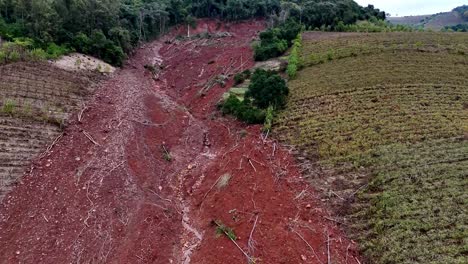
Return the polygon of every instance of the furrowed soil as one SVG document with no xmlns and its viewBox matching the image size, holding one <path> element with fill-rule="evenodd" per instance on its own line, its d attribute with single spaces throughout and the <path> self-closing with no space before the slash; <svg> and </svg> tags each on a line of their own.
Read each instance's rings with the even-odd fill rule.
<svg viewBox="0 0 468 264">
<path fill-rule="evenodd" d="M 207 85 L 221 75 L 231 75 L 253 66 L 251 41 L 265 26 L 259 21 L 222 25 L 212 21 L 201 21 L 191 35 L 210 32 L 210 37 L 174 38 L 178 34 L 186 34 L 186 29 L 175 30 L 163 40 L 150 43 L 139 49 L 123 68 L 102 84 L 88 104 L 81 123 L 73 120 L 59 141 L 55 143 L 46 156 L 35 160 L 30 170 L 4 200 L 0 208 L 0 263 L 248 263 L 247 255 L 257 263 L 359 263 L 355 244 L 347 239 L 321 203 L 315 190 L 303 180 L 290 151 L 271 138 L 265 138 L 259 126 L 246 126 L 232 119 L 220 116 L 216 106 L 223 93 L 232 86 L 232 77 L 223 85 Z M 215 222 L 231 228 L 237 237 L 234 244 L 227 236 L 218 234 Z M 156 74 L 144 68 L 162 61 L 162 71 Z"/>
</svg>

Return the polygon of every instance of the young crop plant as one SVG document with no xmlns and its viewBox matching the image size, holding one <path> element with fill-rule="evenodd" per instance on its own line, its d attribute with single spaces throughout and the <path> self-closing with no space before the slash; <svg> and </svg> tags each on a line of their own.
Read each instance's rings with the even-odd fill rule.
<svg viewBox="0 0 468 264">
<path fill-rule="evenodd" d="M 237 240 L 237 237 L 234 232 L 233 229 L 228 226 L 227 226 L 220 221 L 221 220 L 216 220 L 212 222 L 214 223 L 212 224 L 216 225 L 216 233 L 219 237 L 220 236 L 224 235 L 230 239 L 230 240 L 235 241 Z"/>
<path fill-rule="evenodd" d="M 172 156 L 164 144 L 162 146 L 163 156 L 164 160 L 168 161 L 166 162 L 171 162 L 173 160 Z"/>
<path fill-rule="evenodd" d="M 299 34 L 298 35 L 294 41 L 294 42 L 288 62 L 287 72 L 288 76 L 292 79 L 296 77 L 297 72 L 300 68 L 302 65 L 301 60 L 302 54 L 302 36 L 303 35 Z"/>
<path fill-rule="evenodd" d="M 16 106 L 16 104 L 13 100 L 9 100 L 9 99 L 5 101 L 2 108 L 2 112 L 9 115 L 13 114 Z"/>
<path fill-rule="evenodd" d="M 341 178 L 339 182 L 331 183 L 323 179 L 310 179 L 313 185 L 332 189 L 337 195 L 322 194 L 336 209 L 337 217 L 346 217 L 352 234 L 360 242 L 363 254 L 373 263 L 466 263 L 466 242 L 467 212 L 459 208 L 467 208 L 466 189 L 466 172 L 468 168 L 467 114 L 468 68 L 466 58 L 468 35 L 425 32 L 399 33 L 351 34 L 344 38 L 331 34 L 318 41 L 309 35 L 303 43 L 303 57 L 309 66 L 288 83 L 291 90 L 286 109 L 277 115 L 274 126 L 276 135 L 288 144 L 295 145 L 303 157 L 308 157 L 331 174 L 329 178 Z M 353 202 L 344 211 L 341 197 L 352 198 Z"/>
<path fill-rule="evenodd" d="M 266 115 L 264 124 L 263 128 L 263 131 L 267 133 L 271 131 L 274 117 L 274 108 L 273 106 L 269 106 L 266 111 Z"/>
</svg>

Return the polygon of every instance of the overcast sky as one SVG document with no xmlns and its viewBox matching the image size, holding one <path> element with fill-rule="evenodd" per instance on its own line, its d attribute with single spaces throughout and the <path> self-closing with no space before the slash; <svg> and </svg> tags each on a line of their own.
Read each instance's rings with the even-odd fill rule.
<svg viewBox="0 0 468 264">
<path fill-rule="evenodd" d="M 422 15 L 432 14 L 449 11 L 458 6 L 464 5 L 468 5 L 468 0 L 354 0 L 358 3 L 363 6 L 367 6 L 369 4 L 373 4 L 375 7 L 385 11 L 393 16 Z"/>
</svg>

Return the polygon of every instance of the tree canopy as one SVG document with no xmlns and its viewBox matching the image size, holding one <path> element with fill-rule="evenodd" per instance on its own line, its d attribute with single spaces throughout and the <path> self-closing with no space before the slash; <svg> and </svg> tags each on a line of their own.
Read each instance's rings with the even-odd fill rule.
<svg viewBox="0 0 468 264">
<path fill-rule="evenodd" d="M 167 31 L 169 26 L 182 23 L 188 23 L 197 17 L 208 17 L 232 21 L 260 17 L 274 17 L 283 22 L 290 18 L 309 27 L 319 27 L 323 25 L 335 27 L 341 20 L 346 24 L 353 23 L 360 19 L 367 19 L 371 17 L 385 18 L 385 14 L 372 6 L 363 8 L 351 0 L 291 0 L 285 1 L 273 0 L 122 0 L 0 0 L 0 37 L 9 40 L 20 37 L 27 37 L 33 39 L 36 47 L 46 49 L 51 42 L 82 52 L 102 58 L 107 61 L 117 65 L 121 64 L 126 54 L 130 52 L 139 42 L 154 38 Z"/>
</svg>

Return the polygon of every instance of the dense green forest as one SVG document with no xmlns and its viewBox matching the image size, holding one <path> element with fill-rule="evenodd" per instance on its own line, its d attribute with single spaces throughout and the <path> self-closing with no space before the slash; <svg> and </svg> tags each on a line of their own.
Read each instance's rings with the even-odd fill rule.
<svg viewBox="0 0 468 264">
<path fill-rule="evenodd" d="M 167 31 L 170 26 L 183 23 L 193 24 L 196 18 L 208 17 L 231 21 L 260 17 L 265 18 L 271 18 L 274 22 L 279 23 L 292 19 L 308 28 L 325 27 L 329 30 L 334 30 L 339 23 L 352 24 L 359 20 L 366 20 L 372 18 L 385 19 L 385 13 L 371 6 L 363 7 L 351 0 L 293 0 L 287 1 L 271 0 L 115 0 L 0 0 L 0 35 L 3 39 L 10 40 L 27 37 L 32 40 L 34 48 L 45 51 L 50 54 L 60 54 L 69 50 L 74 50 L 96 56 L 116 65 L 120 65 L 126 56 L 138 43 L 154 38 Z"/>
</svg>

